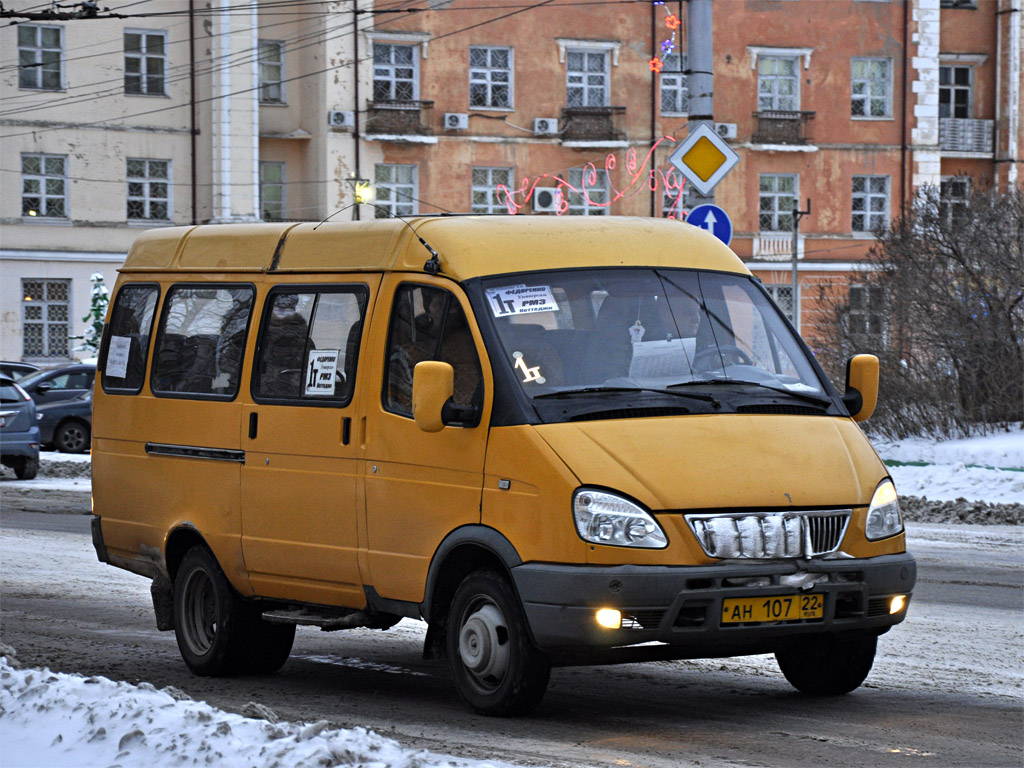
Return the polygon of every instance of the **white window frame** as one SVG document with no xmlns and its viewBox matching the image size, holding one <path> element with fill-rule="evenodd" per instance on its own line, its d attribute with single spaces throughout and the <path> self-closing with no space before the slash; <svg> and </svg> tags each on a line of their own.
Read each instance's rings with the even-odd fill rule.
<svg viewBox="0 0 1024 768">
<path fill-rule="evenodd" d="M 972 187 L 972 176 L 942 176 L 940 180 L 939 207 L 940 218 L 946 223 L 951 224 L 966 218 Z M 962 188 L 962 194 L 958 194 L 958 188 Z"/>
<path fill-rule="evenodd" d="M 260 205 L 259 212 L 261 221 L 279 221 L 284 219 L 287 211 L 287 166 L 286 162 L 268 161 L 259 161 L 259 189 Z M 266 202 L 265 191 L 270 188 L 280 188 L 280 217 L 266 216 Z M 267 181 L 264 171 L 272 167 L 280 171 L 280 180 Z"/>
<path fill-rule="evenodd" d="M 418 165 L 411 164 L 377 163 L 375 167 L 374 174 L 375 202 L 375 218 L 385 218 L 415 215 L 418 211 Z M 412 183 L 397 180 L 397 174 L 400 169 L 412 169 Z M 403 194 L 410 199 L 406 201 L 397 199 Z M 382 194 L 383 190 L 387 190 L 386 198 Z"/>
<path fill-rule="evenodd" d="M 939 117 L 944 118 L 971 119 L 974 115 L 974 95 L 976 79 L 976 68 L 973 62 L 967 62 L 959 60 L 941 60 L 939 67 Z M 964 90 L 967 94 L 966 115 L 955 115 L 955 101 L 956 93 Z M 955 83 L 955 74 L 957 70 L 967 71 L 969 83 L 965 85 Z M 947 116 L 942 114 L 943 105 L 942 100 L 943 91 L 948 91 L 949 95 L 948 107 L 950 112 Z M 943 85 L 941 81 L 943 69 L 948 69 L 950 73 L 950 82 Z"/>
<path fill-rule="evenodd" d="M 587 107 L 606 107 L 610 105 L 610 58 L 608 50 L 601 48 L 572 46 L 566 48 L 566 104 L 568 108 Z M 600 73 L 590 71 L 587 66 L 592 57 L 600 57 L 603 63 Z M 582 69 L 571 69 L 571 60 L 576 54 L 584 57 Z M 579 90 L 580 103 L 573 103 L 573 94 Z M 594 95 L 599 90 L 599 103 L 595 103 Z M 600 76 L 600 85 L 592 81 Z"/>
<path fill-rule="evenodd" d="M 792 284 L 764 284 L 763 286 L 774 302 L 788 319 L 793 323 L 794 327 L 799 328 L 800 285 L 797 286 L 797 299 L 795 303 L 793 301 L 793 288 Z M 794 316 L 794 306 L 796 311 L 797 317 Z"/>
<path fill-rule="evenodd" d="M 861 284 L 851 284 L 848 289 L 849 293 L 847 325 L 848 334 L 856 339 L 876 341 L 880 343 L 884 342 L 887 330 L 884 311 L 885 299 L 884 290 L 879 285 Z M 854 294 L 859 291 L 863 292 L 866 306 L 854 308 Z M 854 317 L 863 317 L 864 331 L 854 331 L 852 326 Z M 877 303 L 873 310 L 872 306 L 873 300 Z"/>
<path fill-rule="evenodd" d="M 511 46 L 471 45 L 469 49 L 469 79 L 470 97 L 469 110 L 514 110 L 514 50 Z M 474 86 L 483 87 L 487 92 L 486 104 L 480 105 L 472 104 L 472 94 Z M 497 51 L 503 51 L 507 53 L 508 63 L 506 67 L 497 66 L 492 63 L 492 54 Z M 504 85 L 507 89 L 507 103 L 499 104 L 494 96 L 494 89 Z M 487 60 L 487 65 L 476 65 L 472 63 L 474 50 L 486 52 Z M 503 82 L 501 79 L 502 72 L 506 78 Z"/>
<path fill-rule="evenodd" d="M 68 188 L 68 156 L 42 153 L 23 153 L 21 157 L 22 199 L 22 217 L 27 220 L 41 219 L 48 220 L 66 220 L 70 219 Z M 25 196 L 39 197 L 40 205 L 35 216 L 25 209 Z M 25 172 L 25 161 L 30 158 L 40 159 L 40 173 Z M 60 200 L 63 211 L 58 215 L 51 215 L 49 200 Z M 51 160 L 60 160 L 61 170 L 60 174 L 48 172 L 47 166 Z M 26 186 L 27 181 L 38 181 L 39 193 L 27 193 Z M 52 193 L 50 182 L 59 179 L 61 188 L 60 194 Z"/>
<path fill-rule="evenodd" d="M 499 185 L 503 185 L 511 191 L 513 180 L 513 167 L 504 167 L 474 166 L 471 170 L 471 213 L 476 214 L 509 214 L 507 205 L 498 200 L 497 191 Z M 477 201 L 483 195 L 483 202 Z M 485 179 L 479 179 L 483 175 Z"/>
<path fill-rule="evenodd" d="M 853 175 L 851 186 L 852 197 L 851 208 L 851 232 L 871 235 L 874 231 L 877 223 L 888 225 L 890 218 L 890 208 L 891 180 L 888 175 Z M 884 181 L 884 192 L 873 189 L 873 182 Z M 883 200 L 883 210 L 872 209 L 872 201 Z M 857 180 L 863 180 L 863 190 L 856 190 Z M 864 217 L 859 227 L 856 220 L 858 216 Z M 863 207 L 858 210 L 857 201 L 861 201 Z"/>
<path fill-rule="evenodd" d="M 280 40 L 268 40 L 260 39 L 258 43 L 258 59 L 259 101 L 260 105 L 286 105 L 285 82 L 285 42 Z M 276 77 L 271 77 L 272 71 L 276 66 Z M 276 88 L 276 96 L 267 94 Z"/>
<path fill-rule="evenodd" d="M 759 175 L 758 204 L 759 231 L 769 233 L 792 232 L 793 227 L 792 220 L 793 215 L 792 211 L 799 199 L 799 174 L 764 173 Z M 766 198 L 772 200 L 771 220 L 772 228 L 768 229 L 763 228 L 761 218 L 768 212 L 761 210 L 761 200 Z M 792 193 L 784 192 L 779 190 L 779 182 L 783 179 L 791 179 L 793 183 Z M 787 197 L 791 197 L 791 202 L 788 209 L 780 208 L 780 200 Z M 764 183 L 767 179 L 772 179 L 772 189 L 768 190 L 763 189 Z"/>
<path fill-rule="evenodd" d="M 64 31 L 63 27 L 54 25 L 24 24 L 18 26 L 18 89 L 49 91 L 65 91 L 65 80 Z M 57 53 L 57 70 L 58 84 L 54 87 L 48 87 L 43 84 L 44 74 L 44 59 L 47 53 Z M 55 30 L 58 34 L 57 47 L 50 47 L 43 44 L 42 37 L 44 30 Z M 23 45 L 21 39 L 22 31 L 34 31 L 34 40 L 32 45 Z M 34 84 L 28 85 L 23 82 L 23 74 L 27 71 L 32 71 Z M 26 61 L 31 57 L 32 61 Z"/>
<path fill-rule="evenodd" d="M 124 74 L 125 80 L 124 93 L 131 96 L 168 96 L 168 58 L 167 54 L 168 38 L 168 32 L 161 30 L 124 29 Z M 149 90 L 149 81 L 148 64 L 150 60 L 161 61 L 160 90 Z M 147 37 L 162 37 L 162 53 L 150 53 L 148 49 L 148 42 Z M 127 35 L 139 35 L 142 50 L 129 52 Z M 140 90 L 130 90 L 128 86 L 129 74 L 139 78 Z M 139 71 L 135 73 L 128 73 L 128 60 L 139 60 Z"/>
<path fill-rule="evenodd" d="M 170 160 L 146 158 L 126 158 L 126 173 L 127 189 L 126 208 L 132 201 L 141 202 L 145 216 L 130 216 L 126 210 L 126 221 L 134 222 L 169 221 L 173 219 L 172 177 L 172 164 Z M 129 172 L 129 166 L 133 163 L 144 163 L 144 174 L 132 176 Z M 166 167 L 166 177 L 152 175 L 152 164 L 163 163 Z M 154 216 L 152 210 L 154 203 L 164 203 L 166 207 L 166 216 Z M 166 197 L 161 197 L 153 194 L 154 185 L 164 184 L 166 191 Z M 141 194 L 132 195 L 132 184 L 141 184 L 142 188 Z"/>
<path fill-rule="evenodd" d="M 22 340 L 23 358 L 28 359 L 70 359 L 70 348 L 72 280 L 68 278 L 22 278 Z M 30 353 L 25 346 L 29 336 L 25 331 L 29 325 L 39 325 L 42 329 L 42 354 Z M 29 293 L 26 283 L 43 283 L 43 295 L 41 299 L 27 300 Z M 50 299 L 50 284 L 63 284 L 66 299 Z M 62 339 L 63 349 L 56 351 L 50 350 L 51 327 L 57 328 L 57 337 Z M 52 318 L 50 308 L 56 306 L 64 306 L 64 319 Z M 28 307 L 40 307 L 40 318 L 26 318 Z"/>
<path fill-rule="evenodd" d="M 773 54 L 762 54 L 757 64 L 757 97 L 758 111 L 800 111 L 801 100 L 799 56 L 791 54 Z M 762 63 L 767 66 L 767 62 L 788 62 L 792 64 L 793 71 L 792 75 L 763 71 Z M 794 92 L 790 94 L 780 93 L 780 86 L 786 82 L 791 82 Z M 766 84 L 772 86 L 766 94 L 765 90 Z M 763 103 L 767 99 L 769 104 Z"/>
<path fill-rule="evenodd" d="M 396 102 L 418 101 L 420 97 L 420 70 L 417 52 L 418 45 L 414 43 L 400 42 L 385 40 L 374 40 L 373 44 L 373 72 L 372 79 L 373 97 L 375 102 L 398 101 Z M 394 63 L 394 51 L 399 48 L 409 49 L 411 56 L 408 66 Z M 411 82 L 412 94 L 410 98 L 397 98 L 396 93 L 396 85 L 401 82 Z M 377 99 L 377 82 L 387 82 L 389 94 L 386 99 Z M 388 61 L 378 63 L 377 58 L 378 47 L 389 49 Z M 396 69 L 405 69 L 412 68 L 412 74 L 410 79 L 396 77 Z"/>
<path fill-rule="evenodd" d="M 661 114 L 667 116 L 684 116 L 688 114 L 689 99 L 688 78 L 686 71 L 688 64 L 686 52 L 677 51 L 665 56 L 663 60 L 664 66 L 659 75 L 659 103 Z M 681 105 L 685 108 L 665 109 L 666 95 L 670 98 L 676 106 Z"/>
<path fill-rule="evenodd" d="M 867 120 L 892 119 L 893 64 L 891 58 L 879 57 L 852 57 L 851 62 L 851 118 L 855 120 Z M 880 63 L 886 68 L 884 74 L 879 77 L 872 77 L 870 73 L 871 66 Z M 873 103 L 883 101 L 883 113 L 873 114 L 872 109 Z M 854 73 L 858 64 L 862 64 L 868 69 L 868 74 L 859 76 Z M 858 102 L 863 114 L 855 114 L 854 107 Z M 857 94 L 858 86 L 862 92 Z"/>
<path fill-rule="evenodd" d="M 610 215 L 609 205 L 599 205 L 610 201 L 610 188 L 608 172 L 604 169 L 593 169 L 586 167 L 569 168 L 568 179 L 570 185 L 582 191 L 576 193 L 572 188 L 562 187 L 568 206 L 567 215 L 600 216 L 606 216 Z M 589 184 L 588 177 L 596 173 L 597 184 Z M 594 198 L 603 196 L 603 200 Z"/>
</svg>

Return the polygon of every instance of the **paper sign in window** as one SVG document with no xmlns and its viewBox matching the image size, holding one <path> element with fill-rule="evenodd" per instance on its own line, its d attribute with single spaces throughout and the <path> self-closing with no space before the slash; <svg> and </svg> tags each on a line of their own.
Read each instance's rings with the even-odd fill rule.
<svg viewBox="0 0 1024 768">
<path fill-rule="evenodd" d="M 304 394 L 311 396 L 333 396 L 335 391 L 335 381 L 340 350 L 326 350 L 310 350 L 306 370 Z"/>
<path fill-rule="evenodd" d="M 549 311 L 558 311 L 558 306 L 553 296 L 549 286 L 535 286 L 518 285 L 486 290 L 486 296 L 494 316 L 499 317 Z"/>
<path fill-rule="evenodd" d="M 109 342 L 105 372 L 106 376 L 114 378 L 125 378 L 127 375 L 128 364 L 131 345 L 131 338 L 123 336 L 111 336 Z"/>
</svg>

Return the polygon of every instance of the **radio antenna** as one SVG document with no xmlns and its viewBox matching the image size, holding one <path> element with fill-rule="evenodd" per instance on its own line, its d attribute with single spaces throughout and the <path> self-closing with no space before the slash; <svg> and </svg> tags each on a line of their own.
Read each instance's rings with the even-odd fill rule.
<svg viewBox="0 0 1024 768">
<path fill-rule="evenodd" d="M 370 203 L 352 203 L 338 210 L 331 214 L 319 223 L 313 227 L 314 231 L 335 216 L 359 204 L 370 205 L 377 210 L 386 212 L 389 218 L 397 218 L 403 222 L 410 230 L 417 239 L 430 254 L 430 258 L 425 263 L 423 268 L 425 272 L 432 275 L 436 275 L 442 272 L 438 252 L 423 239 L 405 218 L 398 214 L 386 208 Z"/>
</svg>

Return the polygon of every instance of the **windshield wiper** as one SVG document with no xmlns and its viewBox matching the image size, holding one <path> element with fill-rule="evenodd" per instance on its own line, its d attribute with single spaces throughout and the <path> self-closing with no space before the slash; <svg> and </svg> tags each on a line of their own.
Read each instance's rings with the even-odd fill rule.
<svg viewBox="0 0 1024 768">
<path fill-rule="evenodd" d="M 700 379 L 669 385 L 670 388 L 706 385 L 749 385 L 794 397 L 826 408 L 833 404 L 831 399 L 806 393 L 793 391 L 782 387 L 771 386 L 764 383 L 740 379 L 726 379 L 716 378 L 714 379 Z"/>
<path fill-rule="evenodd" d="M 702 401 L 711 403 L 714 408 L 720 408 L 719 399 L 713 395 L 691 392 L 681 392 L 668 389 L 644 387 L 614 387 L 596 386 L 545 393 L 533 396 L 536 399 L 553 399 L 564 396 L 571 396 L 595 394 L 634 392 L 644 392 L 662 394 Z"/>
</svg>

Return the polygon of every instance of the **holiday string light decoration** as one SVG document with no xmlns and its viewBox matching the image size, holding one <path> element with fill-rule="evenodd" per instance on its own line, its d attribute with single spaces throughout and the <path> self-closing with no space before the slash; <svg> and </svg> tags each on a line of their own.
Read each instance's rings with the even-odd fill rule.
<svg viewBox="0 0 1024 768">
<path fill-rule="evenodd" d="M 666 13 L 665 26 L 672 31 L 671 37 L 663 41 L 660 47 L 662 56 L 667 56 L 673 53 L 676 49 L 676 37 L 677 31 L 681 25 L 681 19 L 677 16 L 669 11 L 665 8 Z M 655 56 L 649 62 L 649 69 L 653 72 L 660 73 L 664 66 L 664 62 L 661 57 Z M 652 5 L 665 7 L 664 0 L 657 0 Z"/>
</svg>

